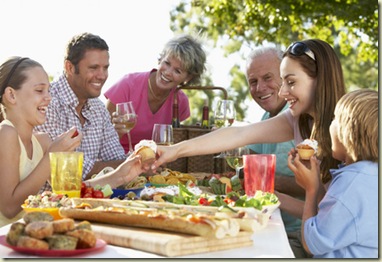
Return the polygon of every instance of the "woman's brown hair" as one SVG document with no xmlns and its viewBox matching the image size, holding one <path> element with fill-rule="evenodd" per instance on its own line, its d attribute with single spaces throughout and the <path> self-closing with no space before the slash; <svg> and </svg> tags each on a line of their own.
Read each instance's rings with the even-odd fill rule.
<svg viewBox="0 0 382 262">
<path fill-rule="evenodd" d="M 327 43 L 321 40 L 315 39 L 311 39 L 300 42 L 304 44 L 314 53 L 314 60 L 307 55 L 293 55 L 289 49 L 283 55 L 298 62 L 306 73 L 312 78 L 316 80 L 314 112 L 314 118 L 308 114 L 302 114 L 299 118 L 299 127 L 303 139 L 312 138 L 318 141 L 319 147 L 317 157 L 322 161 L 320 166 L 323 184 L 327 182 L 332 178 L 329 172 L 330 168 L 337 168 L 340 162 L 332 157 L 331 143 L 329 127 L 334 116 L 334 110 L 337 102 L 345 93 L 345 87 L 342 68 L 339 59 L 331 46 Z"/>
</svg>

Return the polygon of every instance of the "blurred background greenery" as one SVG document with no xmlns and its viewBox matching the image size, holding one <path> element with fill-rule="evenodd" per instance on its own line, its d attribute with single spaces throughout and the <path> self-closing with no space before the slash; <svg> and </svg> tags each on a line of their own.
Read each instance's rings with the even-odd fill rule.
<svg viewBox="0 0 382 262">
<path fill-rule="evenodd" d="M 181 0 L 170 13 L 171 19 L 171 30 L 175 33 L 185 33 L 196 32 L 208 39 L 214 48 L 222 48 L 226 57 L 237 53 L 243 58 L 241 63 L 233 63 L 230 72 L 231 81 L 228 86 L 223 87 L 227 89 L 229 98 L 235 100 L 238 122 L 246 117 L 248 106 L 245 102 L 251 99 L 248 90 L 243 68 L 245 64 L 247 51 L 257 46 L 272 44 L 285 50 L 292 42 L 310 38 L 317 38 L 326 41 L 332 45 L 340 58 L 343 67 L 346 85 L 348 91 L 360 88 L 368 88 L 378 90 L 378 9 L 379 5 L 377 1 L 363 0 L 330 0 L 326 1 L 318 0 L 234 0 Z M 201 121 L 203 102 L 207 98 L 211 106 L 220 98 L 221 92 L 201 93 L 201 91 L 186 91 L 190 98 L 191 112 L 192 117 L 182 124 L 193 124 Z M 203 80 L 202 85 L 214 85 L 208 71 Z M 210 119 L 213 115 L 213 107 L 210 111 Z"/>
</svg>

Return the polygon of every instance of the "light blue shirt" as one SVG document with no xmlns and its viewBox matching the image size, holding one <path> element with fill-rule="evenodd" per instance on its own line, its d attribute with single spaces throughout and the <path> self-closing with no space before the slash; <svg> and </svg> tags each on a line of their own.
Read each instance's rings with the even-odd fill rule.
<svg viewBox="0 0 382 262">
<path fill-rule="evenodd" d="M 257 144 L 246 145 L 253 151 L 260 154 L 276 154 L 276 174 L 290 176 L 294 176 L 293 172 L 289 168 L 287 165 L 287 160 L 288 154 L 291 149 L 295 147 L 294 139 L 289 141 L 280 143 Z M 269 112 L 265 112 L 262 117 L 261 121 L 267 120 L 267 119 L 271 118 Z M 284 107 L 279 113 L 279 114 L 288 108 L 288 102 Z"/>
<path fill-rule="evenodd" d="M 276 174 L 283 176 L 293 176 L 294 178 L 294 174 L 287 165 L 287 160 L 288 154 L 291 149 L 295 147 L 294 140 L 290 140 L 290 141 L 279 143 L 257 144 L 253 144 L 246 146 L 253 151 L 260 154 L 276 154 Z M 300 230 L 301 226 L 301 220 L 282 211 L 281 213 L 284 224 L 287 232 L 292 232 Z M 265 112 L 262 117 L 261 121 L 267 120 L 267 119 L 271 118 L 269 112 Z M 288 102 L 284 107 L 279 113 L 279 114 L 287 109 L 288 109 Z"/>
<path fill-rule="evenodd" d="M 306 220 L 304 227 L 304 234 L 306 243 L 315 258 L 378 258 L 378 239 L 379 225 L 378 220 L 379 214 L 378 209 L 379 205 L 378 192 L 378 163 L 367 161 L 361 161 L 341 168 L 331 170 L 332 180 L 325 196 L 319 204 L 319 210 L 317 215 Z"/>
</svg>

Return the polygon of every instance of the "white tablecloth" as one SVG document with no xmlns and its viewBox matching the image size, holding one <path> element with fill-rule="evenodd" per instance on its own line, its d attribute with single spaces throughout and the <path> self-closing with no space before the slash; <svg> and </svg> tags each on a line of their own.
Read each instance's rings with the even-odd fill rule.
<svg viewBox="0 0 382 262">
<path fill-rule="evenodd" d="M 180 258 L 293 258 L 294 256 L 289 244 L 281 216 L 278 208 L 272 215 L 267 227 L 258 231 L 253 234 L 253 246 L 214 252 L 204 253 L 183 256 Z M 107 245 L 104 249 L 97 251 L 77 256 L 77 258 L 164 258 L 156 254 L 111 245 Z M 18 253 L 7 247 L 0 245 L 0 257 L 5 258 L 30 258 L 37 257 Z M 0 235 L 6 235 L 9 230 L 10 224 L 1 228 L 0 229 Z"/>
</svg>

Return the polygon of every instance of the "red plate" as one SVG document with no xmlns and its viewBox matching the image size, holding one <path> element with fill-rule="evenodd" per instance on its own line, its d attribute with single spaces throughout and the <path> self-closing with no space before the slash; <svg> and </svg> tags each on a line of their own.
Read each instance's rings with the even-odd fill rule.
<svg viewBox="0 0 382 262">
<path fill-rule="evenodd" d="M 25 248 L 14 246 L 11 245 L 6 242 L 6 235 L 1 235 L 0 238 L 0 244 L 4 246 L 8 247 L 20 253 L 28 254 L 33 255 L 49 257 L 56 257 L 73 256 L 81 254 L 86 253 L 92 252 L 103 248 L 108 244 L 103 240 L 98 238 L 95 247 L 91 248 L 84 249 L 68 250 L 42 250 Z"/>
</svg>

